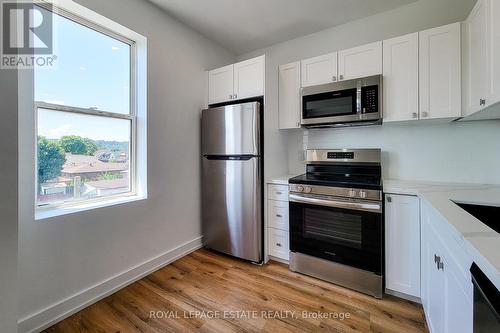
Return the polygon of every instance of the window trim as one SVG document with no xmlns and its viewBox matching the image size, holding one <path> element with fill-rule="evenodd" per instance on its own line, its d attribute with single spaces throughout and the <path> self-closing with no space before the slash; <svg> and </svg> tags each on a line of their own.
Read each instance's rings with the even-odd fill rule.
<svg viewBox="0 0 500 333">
<path fill-rule="evenodd" d="M 147 199 L 147 38 L 70 0 L 61 0 L 55 5 L 47 6 L 42 1 L 36 4 L 78 24 L 130 45 L 130 114 L 124 114 L 87 108 L 82 108 L 34 101 L 34 148 L 35 198 L 34 196 L 35 220 L 73 213 L 86 210 L 139 200 Z M 131 120 L 129 155 L 130 191 L 125 193 L 83 200 L 40 205 L 38 203 L 38 160 L 37 156 L 38 150 L 38 112 L 39 108 L 58 111 L 111 118 Z"/>
</svg>

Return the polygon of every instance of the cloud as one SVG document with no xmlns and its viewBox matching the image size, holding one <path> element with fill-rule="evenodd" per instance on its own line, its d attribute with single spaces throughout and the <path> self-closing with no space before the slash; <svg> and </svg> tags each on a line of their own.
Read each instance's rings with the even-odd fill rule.
<svg viewBox="0 0 500 333">
<path fill-rule="evenodd" d="M 71 130 L 73 127 L 73 125 L 69 124 L 63 124 L 61 126 L 47 130 L 44 135 L 49 138 L 59 138 L 65 135 L 66 135 L 70 134 Z"/>
</svg>

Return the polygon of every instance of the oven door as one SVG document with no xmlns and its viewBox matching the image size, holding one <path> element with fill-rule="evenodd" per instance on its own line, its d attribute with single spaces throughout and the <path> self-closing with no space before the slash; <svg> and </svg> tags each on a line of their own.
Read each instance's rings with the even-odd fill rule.
<svg viewBox="0 0 500 333">
<path fill-rule="evenodd" d="M 291 194 L 290 199 L 290 250 L 354 267 L 382 275 L 382 238 L 383 228 L 382 203 L 380 202 L 346 200 L 337 198 L 307 195 L 309 196 Z"/>
</svg>

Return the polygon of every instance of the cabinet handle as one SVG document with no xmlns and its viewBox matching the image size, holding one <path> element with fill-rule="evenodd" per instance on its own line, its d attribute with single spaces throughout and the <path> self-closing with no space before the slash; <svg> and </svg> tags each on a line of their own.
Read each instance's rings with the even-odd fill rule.
<svg viewBox="0 0 500 333">
<path fill-rule="evenodd" d="M 437 265 L 437 269 L 440 270 L 444 271 L 444 263 L 442 262 L 438 262 Z"/>
<path fill-rule="evenodd" d="M 276 243 L 276 246 L 281 247 L 282 247 L 282 244 L 280 243 Z"/>
<path fill-rule="evenodd" d="M 237 94 L 234 94 L 234 99 L 238 98 L 237 97 Z"/>
<path fill-rule="evenodd" d="M 333 82 L 336 82 L 337 81 L 337 77 L 335 76 L 333 76 L 332 79 Z"/>
<path fill-rule="evenodd" d="M 344 80 L 344 76 L 342 75 L 340 75 L 339 78 L 340 80 Z"/>
<path fill-rule="evenodd" d="M 480 105 L 486 105 L 486 99 L 480 99 Z"/>
<path fill-rule="evenodd" d="M 418 117 L 418 115 L 415 111 L 413 114 L 412 112 L 412 117 L 415 119 L 419 118 Z"/>
<path fill-rule="evenodd" d="M 424 118 L 428 117 L 429 113 L 428 115 L 428 112 L 424 112 L 426 111 L 422 112 L 422 117 Z"/>
<path fill-rule="evenodd" d="M 282 192 L 276 192 L 277 195 L 282 195 Z"/>
<path fill-rule="evenodd" d="M 233 95 L 229 95 L 229 99 L 233 99 Z"/>
<path fill-rule="evenodd" d="M 282 218 L 282 215 L 278 214 L 276 214 L 276 217 L 281 218 Z"/>
<path fill-rule="evenodd" d="M 391 203 L 392 201 L 392 197 L 387 197 L 387 202 Z"/>
<path fill-rule="evenodd" d="M 438 257 L 435 253 L 434 255 L 434 262 L 437 263 L 441 262 L 441 259 L 439 255 Z"/>
</svg>

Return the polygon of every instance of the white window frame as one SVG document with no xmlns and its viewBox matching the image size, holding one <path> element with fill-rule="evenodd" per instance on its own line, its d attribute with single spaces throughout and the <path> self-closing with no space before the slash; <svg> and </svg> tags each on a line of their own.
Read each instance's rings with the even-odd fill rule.
<svg viewBox="0 0 500 333">
<path fill-rule="evenodd" d="M 35 219 L 37 220 L 94 209 L 139 200 L 147 199 L 147 38 L 70 0 L 61 0 L 50 3 L 52 7 L 52 12 L 65 18 L 130 45 L 130 113 L 122 114 L 101 110 L 90 109 L 35 101 L 34 105 L 35 115 L 34 123 L 35 173 Z M 130 191 L 126 193 L 103 197 L 82 200 L 38 205 L 38 160 L 37 156 L 38 148 L 38 113 L 39 109 L 67 112 L 77 114 L 129 120 L 131 124 L 129 153 L 130 183 Z M 44 3 L 37 3 L 43 7 Z"/>
</svg>

